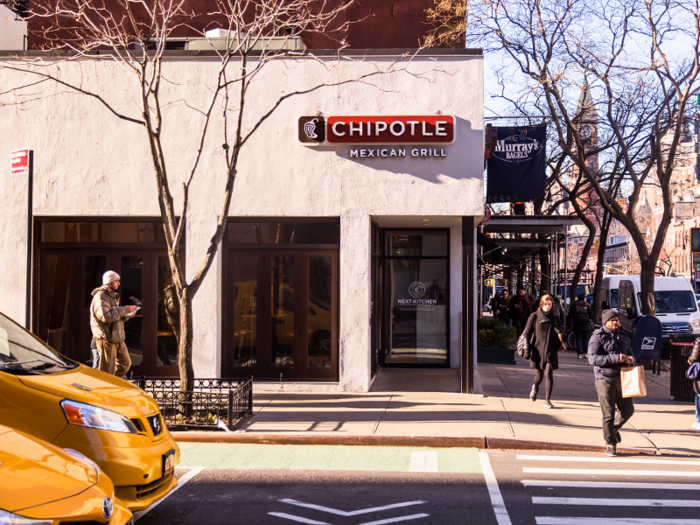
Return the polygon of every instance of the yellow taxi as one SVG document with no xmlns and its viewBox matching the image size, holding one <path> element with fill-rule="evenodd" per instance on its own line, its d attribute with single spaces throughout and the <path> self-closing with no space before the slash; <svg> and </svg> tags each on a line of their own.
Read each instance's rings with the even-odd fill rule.
<svg viewBox="0 0 700 525">
<path fill-rule="evenodd" d="M 60 447 L 77 451 L 96 463 L 114 483 L 116 495 L 132 512 L 143 510 L 162 498 L 177 485 L 173 470 L 180 460 L 179 448 L 166 428 L 158 407 L 153 398 L 127 381 L 87 367 L 61 356 L 32 334 L 0 313 L 0 423 Z"/>
<path fill-rule="evenodd" d="M 75 451 L 61 449 L 7 427 L 0 426 L 0 523 L 15 525 L 56 525 L 64 523 L 87 523 L 117 525 L 133 525 L 132 514 L 115 496 L 112 482 L 95 463 Z"/>
</svg>

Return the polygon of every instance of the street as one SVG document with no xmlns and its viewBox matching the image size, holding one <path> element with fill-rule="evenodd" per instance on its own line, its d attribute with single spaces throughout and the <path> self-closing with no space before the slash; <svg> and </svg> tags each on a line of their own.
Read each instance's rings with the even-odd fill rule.
<svg viewBox="0 0 700 525">
<path fill-rule="evenodd" d="M 136 515 L 139 525 L 179 524 L 271 524 L 300 523 L 324 525 L 374 525 L 408 522 L 418 525 L 475 523 L 486 524 L 590 525 L 619 523 L 683 525 L 699 524 L 700 460 L 680 457 L 622 456 L 611 458 L 596 454 L 496 451 L 480 452 L 475 449 L 419 449 L 388 447 L 322 447 L 315 453 L 317 447 L 252 445 L 238 447 L 236 457 L 227 454 L 222 446 L 198 445 L 182 452 L 186 466 L 176 469 L 181 484 L 178 490 L 143 515 Z M 197 458 L 203 465 L 195 466 L 189 462 Z M 232 466 L 246 463 L 252 467 Z M 217 460 L 221 467 L 211 466 Z"/>
</svg>

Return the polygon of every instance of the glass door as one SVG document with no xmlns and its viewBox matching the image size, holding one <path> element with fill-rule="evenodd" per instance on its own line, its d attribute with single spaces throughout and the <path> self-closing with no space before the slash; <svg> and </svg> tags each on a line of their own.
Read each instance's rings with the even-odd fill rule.
<svg viewBox="0 0 700 525">
<path fill-rule="evenodd" d="M 387 319 L 386 349 L 384 353 L 384 366 L 402 366 L 449 367 L 449 230 L 385 230 L 384 268 L 386 296 L 384 302 Z"/>
<path fill-rule="evenodd" d="M 236 250 L 229 254 L 228 261 L 230 281 L 227 305 L 227 335 L 226 365 L 232 377 L 247 375 L 278 380 L 305 379 L 309 378 L 330 379 L 337 377 L 337 319 L 338 253 L 323 251 L 246 251 Z"/>
</svg>

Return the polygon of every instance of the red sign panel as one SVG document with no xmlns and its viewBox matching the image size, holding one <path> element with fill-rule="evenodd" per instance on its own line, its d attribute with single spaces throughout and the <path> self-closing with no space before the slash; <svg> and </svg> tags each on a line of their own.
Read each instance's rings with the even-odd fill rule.
<svg viewBox="0 0 700 525">
<path fill-rule="evenodd" d="M 16 150 L 11 153 L 11 170 L 12 175 L 29 175 L 29 149 L 23 149 L 21 150 Z"/>
<path fill-rule="evenodd" d="M 407 243 L 408 241 L 408 235 L 396 235 L 395 238 L 395 242 L 398 243 Z"/>
<path fill-rule="evenodd" d="M 326 142 L 333 144 L 452 144 L 455 139 L 455 117 L 446 115 L 430 115 L 428 116 L 329 116 L 326 120 Z"/>
</svg>

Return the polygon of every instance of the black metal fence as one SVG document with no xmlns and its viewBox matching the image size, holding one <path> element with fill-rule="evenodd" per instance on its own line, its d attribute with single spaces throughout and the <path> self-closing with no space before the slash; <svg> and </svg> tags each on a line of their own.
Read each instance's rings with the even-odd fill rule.
<svg viewBox="0 0 700 525">
<path fill-rule="evenodd" d="M 226 429 L 232 430 L 244 417 L 252 414 L 253 404 L 253 376 L 246 379 L 227 378 L 195 379 L 193 391 L 180 392 L 180 378 L 148 377 L 133 378 L 132 382 L 146 392 L 151 394 L 158 404 L 167 427 L 172 430 L 185 429 L 199 429 L 203 430 Z"/>
</svg>

